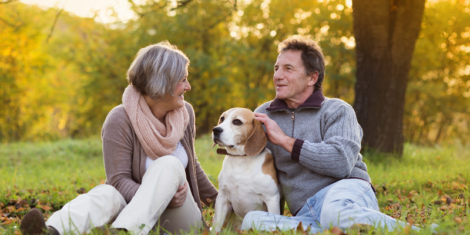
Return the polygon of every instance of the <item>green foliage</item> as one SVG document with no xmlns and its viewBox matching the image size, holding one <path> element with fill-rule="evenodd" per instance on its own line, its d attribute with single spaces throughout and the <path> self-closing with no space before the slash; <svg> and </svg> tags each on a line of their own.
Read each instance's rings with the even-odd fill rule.
<svg viewBox="0 0 470 235">
<path fill-rule="evenodd" d="M 404 117 L 404 134 L 407 141 L 426 144 L 450 141 L 457 139 L 468 143 L 470 134 L 470 64 L 470 28 L 468 22 L 470 22 L 470 9 L 467 1 L 456 1 L 444 0 L 427 4 L 420 36 L 417 43 L 410 73 L 406 101 L 406 107 Z"/>
<path fill-rule="evenodd" d="M 356 63 L 351 2 L 344 0 L 328 0 L 316 1 L 298 0 L 286 2 L 279 0 L 223 1 L 193 0 L 178 7 L 171 1 L 148 1 L 134 4 L 132 8 L 138 17 L 126 23 L 120 22 L 102 24 L 95 22 L 93 18 L 80 18 L 64 12 L 60 16 L 49 41 L 45 42 L 55 18 L 57 9 L 44 10 L 17 2 L 0 5 L 0 84 L 0 142 L 51 140 L 63 138 L 80 138 L 99 134 L 106 115 L 113 107 L 120 104 L 123 91 L 127 85 L 126 72 L 138 50 L 143 47 L 166 40 L 178 46 L 191 60 L 189 80 L 193 88 L 185 97 L 195 107 L 198 135 L 210 132 L 222 111 L 234 107 L 246 107 L 252 109 L 274 97 L 275 93 L 272 80 L 274 63 L 277 57 L 277 44 L 290 35 L 297 34 L 308 36 L 319 42 L 327 61 L 326 76 L 323 85 L 326 96 L 340 98 L 353 104 Z M 407 141 L 424 144 L 440 143 L 456 140 L 466 142 L 469 138 L 470 77 L 468 68 L 470 41 L 469 15 L 468 1 L 445 0 L 427 3 L 421 34 L 417 43 L 409 79 L 404 120 L 404 134 Z"/>
</svg>

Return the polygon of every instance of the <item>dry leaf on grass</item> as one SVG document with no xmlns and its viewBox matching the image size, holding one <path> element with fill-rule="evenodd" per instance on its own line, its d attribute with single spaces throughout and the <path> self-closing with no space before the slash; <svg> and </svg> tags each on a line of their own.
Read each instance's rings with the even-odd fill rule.
<svg viewBox="0 0 470 235">
<path fill-rule="evenodd" d="M 343 232 L 343 230 L 338 227 L 334 227 L 329 231 L 333 234 L 340 235 L 345 235 L 347 234 Z"/>
<path fill-rule="evenodd" d="M 39 207 L 45 211 L 48 211 L 52 209 L 52 207 L 46 205 L 42 205 Z"/>
</svg>

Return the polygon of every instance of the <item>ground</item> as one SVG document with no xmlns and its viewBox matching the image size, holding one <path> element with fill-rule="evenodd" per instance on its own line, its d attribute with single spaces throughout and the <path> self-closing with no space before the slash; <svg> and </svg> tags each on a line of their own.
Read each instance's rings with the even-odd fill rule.
<svg viewBox="0 0 470 235">
<path fill-rule="evenodd" d="M 420 227 L 426 227 L 433 222 L 439 225 L 438 234 L 463 234 L 470 233 L 470 225 L 467 220 L 470 200 L 470 194 L 468 189 L 470 178 L 470 147 L 457 144 L 446 146 L 423 147 L 407 144 L 402 157 L 372 153 L 363 153 L 370 175 L 377 190 L 377 196 L 381 211 L 391 216 Z M 54 142 L 1 144 L 0 150 L 0 234 L 19 234 L 18 225 L 26 212 L 33 207 L 42 208 L 47 219 L 52 212 L 59 209 L 67 202 L 97 185 L 104 183 L 105 177 L 101 148 L 101 141 L 98 137 L 80 140 L 62 140 Z M 217 178 L 224 157 L 215 153 L 209 136 L 204 136 L 196 140 L 196 150 L 199 161 L 213 183 L 217 186 Z M 351 234 L 364 233 L 375 234 L 384 232 L 371 229 L 347 231 Z M 206 221 L 212 222 L 213 210 L 205 207 L 204 214 Z M 407 229 L 398 231 L 391 233 L 417 233 Z M 432 233 L 428 228 L 419 233 L 425 234 Z M 336 229 L 323 232 L 338 234 Z M 289 231 L 284 233 L 290 234 L 304 231 Z"/>
</svg>

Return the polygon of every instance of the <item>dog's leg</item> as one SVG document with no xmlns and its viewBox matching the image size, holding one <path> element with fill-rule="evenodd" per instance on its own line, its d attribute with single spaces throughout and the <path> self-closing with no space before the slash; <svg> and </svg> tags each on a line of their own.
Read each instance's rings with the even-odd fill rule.
<svg viewBox="0 0 470 235">
<path fill-rule="evenodd" d="M 272 196 L 264 196 L 264 198 L 263 199 L 267 207 L 269 213 L 280 214 L 280 203 L 279 205 L 280 196 L 278 195 L 274 196 L 270 195 Z"/>
<path fill-rule="evenodd" d="M 224 196 L 219 190 L 219 195 L 218 195 L 215 207 L 215 212 L 213 222 L 213 227 L 215 231 L 216 232 L 220 232 L 221 229 L 228 212 L 230 205 L 228 201 Z"/>
</svg>

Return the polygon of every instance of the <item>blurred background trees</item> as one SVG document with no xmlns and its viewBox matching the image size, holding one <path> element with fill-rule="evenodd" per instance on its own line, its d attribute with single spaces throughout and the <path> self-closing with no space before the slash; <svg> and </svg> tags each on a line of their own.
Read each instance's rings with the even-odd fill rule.
<svg viewBox="0 0 470 235">
<path fill-rule="evenodd" d="M 294 0 L 289 2 L 277 0 L 225 1 L 196 0 L 182 1 L 149 1 L 134 3 L 132 9 L 138 17 L 130 21 L 105 24 L 98 23 L 92 18 L 81 18 L 64 11 L 59 18 L 50 39 L 46 41 L 58 10 L 53 8 L 47 10 L 17 2 L 0 5 L 0 142 L 30 140 L 51 140 L 70 137 L 79 138 L 99 134 L 104 120 L 109 110 L 121 103 L 122 93 L 127 85 L 125 74 L 139 48 L 165 40 L 177 45 L 191 60 L 189 80 L 193 89 L 184 98 L 195 106 L 198 134 L 203 134 L 212 129 L 222 111 L 235 106 L 253 109 L 274 97 L 275 93 L 272 83 L 273 65 L 277 56 L 277 44 L 292 34 L 306 35 L 318 41 L 323 49 L 327 62 L 324 90 L 326 96 L 340 98 L 352 104 L 355 98 L 354 90 L 356 69 L 355 41 L 353 29 L 352 4 L 351 0 Z M 468 63 L 470 54 L 470 10 L 468 0 L 443 0 L 426 3 L 421 30 L 414 52 L 406 89 L 403 132 L 406 141 L 423 144 L 469 142 L 470 67 Z"/>
</svg>

